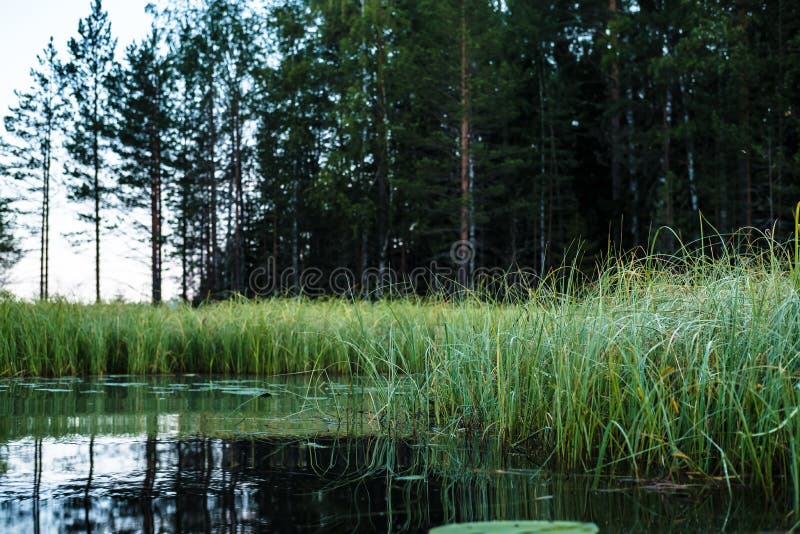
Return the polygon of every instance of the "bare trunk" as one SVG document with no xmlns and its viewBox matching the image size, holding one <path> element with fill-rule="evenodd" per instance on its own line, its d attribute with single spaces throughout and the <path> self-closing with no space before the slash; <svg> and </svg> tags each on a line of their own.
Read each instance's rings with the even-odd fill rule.
<svg viewBox="0 0 800 534">
<path fill-rule="evenodd" d="M 278 231 L 279 217 L 277 202 L 278 196 L 280 192 L 280 188 L 276 179 L 274 182 L 274 203 L 272 217 L 272 221 L 273 225 L 272 230 L 272 257 L 277 270 L 278 264 L 278 247 L 279 235 Z"/>
<path fill-rule="evenodd" d="M 378 190 L 378 222 L 379 270 L 382 274 L 387 267 L 388 261 L 390 203 L 388 187 L 388 128 L 386 122 L 386 112 L 387 106 L 384 73 L 384 68 L 386 61 L 385 45 L 383 39 L 382 30 L 380 26 L 380 17 L 375 21 L 376 49 L 376 62 L 377 104 L 375 110 L 375 119 L 377 132 L 376 168 L 376 183 Z M 375 8 L 380 10 L 380 1 Z"/>
<path fill-rule="evenodd" d="M 101 300 L 100 287 L 100 201 L 99 178 L 100 165 L 99 158 L 99 132 L 95 129 L 93 136 L 93 151 L 94 171 L 93 176 L 95 239 L 95 279 L 96 301 L 98 304 Z"/>
<path fill-rule="evenodd" d="M 185 209 L 184 209 L 182 214 L 180 226 L 181 238 L 181 250 L 180 254 L 181 258 L 181 297 L 183 301 L 188 301 L 188 253 L 187 246 L 188 228 L 187 213 Z"/>
<path fill-rule="evenodd" d="M 688 180 L 691 208 L 696 214 L 699 212 L 699 202 L 696 185 L 695 174 L 695 168 L 693 138 L 690 129 L 690 122 L 688 106 L 689 98 L 689 92 L 681 79 L 681 89 L 683 104 L 683 120 L 686 133 L 687 167 Z"/>
<path fill-rule="evenodd" d="M 630 178 L 628 185 L 628 190 L 631 202 L 631 218 L 630 223 L 632 243 L 638 246 L 639 242 L 639 214 L 638 210 L 639 202 L 639 186 L 637 170 L 635 167 L 634 148 L 632 139 L 635 131 L 635 117 L 630 103 L 633 99 L 633 90 L 628 87 L 627 92 L 629 104 L 626 113 L 629 128 L 628 139 L 628 171 Z"/>
<path fill-rule="evenodd" d="M 49 300 L 49 241 L 50 227 L 49 223 L 50 219 L 50 152 L 48 148 L 48 163 L 47 176 L 45 184 L 45 210 L 44 233 L 44 299 Z"/>
<path fill-rule="evenodd" d="M 782 177 L 785 153 L 783 149 L 784 139 L 784 114 L 783 109 L 778 109 L 776 114 L 777 116 L 777 137 L 775 141 L 777 145 L 776 162 L 776 177 L 770 172 L 770 224 L 775 224 L 775 213 L 779 214 L 783 213 L 782 190 Z M 783 92 L 784 74 L 784 41 L 783 18 L 783 2 L 778 0 L 777 5 L 778 20 L 777 27 L 778 57 L 778 78 L 779 82 L 776 86 L 776 97 L 782 108 L 785 104 Z"/>
<path fill-rule="evenodd" d="M 619 82 L 619 67 L 617 61 L 613 59 L 609 77 L 609 93 L 612 108 L 611 125 L 611 192 L 613 209 L 612 214 L 612 239 L 621 237 L 623 206 L 623 195 L 621 165 L 620 134 L 620 122 L 619 103 L 620 99 Z M 617 10 L 617 0 L 609 0 L 609 8 L 610 16 L 615 17 Z M 610 37 L 612 46 L 616 54 L 617 42 L 616 35 L 612 32 Z"/>
<path fill-rule="evenodd" d="M 752 182 L 751 161 L 750 146 L 748 142 L 739 152 L 739 161 L 741 180 L 741 195 L 744 212 L 744 226 L 749 229 L 753 226 Z M 741 98 L 742 98 L 740 113 L 740 126 L 749 138 L 750 117 L 749 94 L 749 90 L 743 86 Z"/>
<path fill-rule="evenodd" d="M 750 97 L 749 80 L 743 74 L 739 81 L 739 94 L 738 117 L 739 126 L 743 142 L 738 152 L 739 156 L 740 191 L 740 203 L 744 212 L 744 219 L 743 223 L 748 233 L 753 224 L 752 209 L 753 211 L 752 198 L 751 153 L 750 133 L 751 129 L 750 118 L 751 111 L 750 106 Z M 738 0 L 736 4 L 737 15 L 743 28 L 746 30 L 749 25 L 749 5 L 742 0 Z"/>
<path fill-rule="evenodd" d="M 545 119 L 545 107 L 544 72 L 544 59 L 543 54 L 540 58 L 539 77 L 539 104 L 540 126 L 540 142 L 539 146 L 540 158 L 540 181 L 538 195 L 538 223 L 539 231 L 538 236 L 539 272 L 541 276 L 545 271 L 546 252 L 545 217 L 546 210 L 545 208 L 546 170 L 546 161 L 545 150 L 546 142 Z"/>
<path fill-rule="evenodd" d="M 470 104 L 469 84 L 469 60 L 467 48 L 467 34 L 466 1 L 462 0 L 461 23 L 461 127 L 460 140 L 461 176 L 461 201 L 460 240 L 465 244 L 470 242 L 470 212 L 469 208 L 470 190 Z M 467 287 L 471 276 L 468 264 L 460 266 L 458 283 L 463 287 Z"/>
<path fill-rule="evenodd" d="M 45 148 L 43 156 L 43 163 L 41 221 L 40 256 L 40 300 L 47 300 L 47 262 L 48 234 L 49 184 L 49 170 L 50 166 L 49 143 L 49 125 L 45 144 Z"/>
<path fill-rule="evenodd" d="M 665 224 L 669 227 L 673 227 L 674 223 L 671 188 L 670 163 L 670 137 L 671 115 L 671 93 L 667 89 L 664 99 L 664 103 L 662 107 L 662 131 L 663 135 L 662 146 L 663 184 L 665 211 Z"/>
<path fill-rule="evenodd" d="M 291 282 L 293 289 L 297 289 L 299 276 L 299 223 L 298 219 L 299 195 L 299 170 L 296 161 L 293 166 L 293 186 L 291 202 L 291 211 L 292 215 L 291 226 L 291 251 L 292 273 L 292 280 Z"/>
<path fill-rule="evenodd" d="M 155 304 L 160 303 L 162 299 L 161 276 L 161 149 L 159 136 L 156 132 L 153 141 L 153 158 L 151 172 L 151 267 L 152 289 L 152 302 Z"/>
<path fill-rule="evenodd" d="M 216 72 L 215 51 L 213 43 L 209 36 L 208 47 L 207 85 L 208 95 L 208 178 L 209 195 L 208 218 L 208 240 L 206 244 L 207 252 L 206 265 L 206 297 L 213 297 L 217 290 L 218 275 L 217 271 L 218 263 L 218 254 L 217 239 L 218 235 L 217 222 L 218 217 L 217 210 L 216 148 L 217 138 L 215 109 L 216 105 L 216 91 L 215 78 Z M 213 33 L 215 21 L 211 19 L 207 24 L 208 33 Z"/>
<path fill-rule="evenodd" d="M 233 127 L 234 157 L 234 217 L 235 223 L 234 228 L 233 289 L 238 293 L 243 293 L 243 230 L 243 196 L 242 173 L 241 136 L 241 123 L 239 98 L 238 93 L 234 96 L 232 113 Z"/>
<path fill-rule="evenodd" d="M 475 272 L 475 264 L 476 252 L 474 249 L 476 241 L 475 234 L 476 228 L 475 230 L 474 185 L 474 160 L 470 154 L 469 167 L 469 185 L 468 189 L 469 201 L 469 242 L 471 245 L 470 254 L 469 271 L 470 275 Z M 469 283 L 473 283 L 471 279 Z"/>
<path fill-rule="evenodd" d="M 215 148 L 216 142 L 215 105 L 215 97 L 212 77 L 210 89 L 209 120 L 209 172 L 208 176 L 210 193 L 209 212 L 209 218 L 210 228 L 208 237 L 207 274 L 207 290 L 210 296 L 216 292 L 217 274 L 217 194 Z"/>
<path fill-rule="evenodd" d="M 673 229 L 675 225 L 673 211 L 672 188 L 672 183 L 670 163 L 670 154 L 672 115 L 672 110 L 673 104 L 671 91 L 667 82 L 664 91 L 662 106 L 662 156 L 663 188 L 665 216 L 665 225 Z M 670 51 L 670 46 L 669 37 L 665 31 L 663 34 L 663 53 L 665 57 L 669 55 Z M 673 247 L 672 233 L 668 232 L 666 234 L 669 248 Z"/>
</svg>

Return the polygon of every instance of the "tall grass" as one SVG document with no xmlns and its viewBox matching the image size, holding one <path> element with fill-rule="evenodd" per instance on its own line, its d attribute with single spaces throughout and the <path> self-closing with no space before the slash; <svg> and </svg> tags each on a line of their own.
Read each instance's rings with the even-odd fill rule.
<svg viewBox="0 0 800 534">
<path fill-rule="evenodd" d="M 395 310 L 385 305 L 368 303 L 352 305 L 339 301 L 313 302 L 298 300 L 278 300 L 263 302 L 228 302 L 205 305 L 195 309 L 188 306 L 159 307 L 131 304 L 80 305 L 63 301 L 32 303 L 0 300 L 0 376 L 53 376 L 119 373 L 152 374 L 183 372 L 231 374 L 265 374 L 326 369 L 331 372 L 348 373 L 353 372 L 359 350 L 377 345 L 377 339 L 389 339 Z M 445 312 L 443 307 L 420 308 L 422 322 L 435 322 L 434 317 Z M 407 304 L 400 306 L 407 315 L 416 315 L 417 307 Z"/>
<path fill-rule="evenodd" d="M 218 303 L 197 308 L 113 304 L 89 306 L 66 303 L 0 302 L 0 374 L 5 376 L 122 373 L 168 373 L 179 372 L 265 374 L 312 370 L 372 376 L 383 393 L 383 417 L 397 432 L 464 432 L 500 438 L 503 442 L 538 452 L 561 467 L 606 473 L 616 470 L 642 475 L 689 475 L 746 481 L 770 493 L 784 487 L 794 488 L 794 508 L 800 512 L 800 303 L 793 253 L 769 242 L 760 252 L 737 254 L 719 248 L 715 255 L 685 252 L 681 256 L 661 257 L 653 254 L 608 262 L 587 283 L 569 268 L 540 283 L 524 301 L 506 305 L 469 297 L 455 302 L 365 302 L 281 300 Z"/>
</svg>

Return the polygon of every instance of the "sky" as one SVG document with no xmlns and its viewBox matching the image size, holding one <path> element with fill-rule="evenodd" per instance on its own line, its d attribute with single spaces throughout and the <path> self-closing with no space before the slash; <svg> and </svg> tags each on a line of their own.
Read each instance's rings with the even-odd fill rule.
<svg viewBox="0 0 800 534">
<path fill-rule="evenodd" d="M 36 58 L 52 36 L 63 60 L 66 56 L 66 42 L 77 33 L 78 22 L 91 12 L 91 0 L 0 0 L 0 116 L 6 116 L 10 105 L 15 104 L 14 90 L 26 90 L 30 85 L 29 71 L 36 63 Z M 89 242 L 76 247 L 64 234 L 88 228 L 86 224 L 77 221 L 77 210 L 67 202 L 63 188 L 56 187 L 53 194 L 51 213 L 51 233 L 50 292 L 75 300 L 92 301 L 94 294 L 94 264 L 93 243 Z M 101 289 L 104 299 L 147 300 L 150 292 L 147 247 L 124 235 L 126 229 L 120 229 L 101 238 Z M 118 40 L 117 53 L 120 57 L 127 45 L 146 36 L 152 18 L 145 13 L 145 6 L 153 0 L 103 0 L 103 7 L 108 12 L 113 34 Z M 23 298 L 35 298 L 38 294 L 39 252 L 37 236 L 21 240 L 22 248 L 29 251 L 7 275 L 4 288 Z M 15 186 L 6 177 L 0 177 L 0 197 L 13 194 Z M 17 236 L 21 238 L 39 229 L 18 228 Z M 30 220 L 17 220 L 20 226 Z M 171 288 L 167 285 L 165 289 L 168 297 Z M 1 125 L 0 132 L 6 133 Z"/>
</svg>

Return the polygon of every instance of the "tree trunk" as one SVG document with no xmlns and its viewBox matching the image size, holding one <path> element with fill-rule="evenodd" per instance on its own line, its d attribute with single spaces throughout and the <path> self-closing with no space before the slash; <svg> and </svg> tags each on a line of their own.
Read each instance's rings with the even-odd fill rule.
<svg viewBox="0 0 800 534">
<path fill-rule="evenodd" d="M 697 215 L 699 212 L 699 200 L 696 186 L 694 152 L 693 136 L 690 130 L 690 122 L 688 105 L 689 101 L 689 93 L 682 79 L 680 89 L 682 94 L 683 112 L 683 120 L 686 133 L 687 166 L 688 182 L 690 197 L 690 203 L 692 211 Z"/>
<path fill-rule="evenodd" d="M 99 155 L 99 133 L 95 125 L 93 133 L 93 160 L 94 166 L 93 181 L 94 203 L 95 241 L 95 279 L 96 301 L 99 304 L 101 300 L 100 287 L 100 200 L 99 177 L 100 166 Z M 94 115 L 97 121 L 98 113 L 97 99 L 95 96 Z"/>
<path fill-rule="evenodd" d="M 277 180 L 273 180 L 273 206 L 272 221 L 273 225 L 272 230 L 272 259 L 276 268 L 276 273 L 277 275 L 278 263 L 278 253 L 279 231 L 279 219 L 278 204 L 277 204 L 280 192 L 280 185 Z"/>
<path fill-rule="evenodd" d="M 209 207 L 209 222 L 210 226 L 207 247 L 208 245 L 207 262 L 207 282 L 206 284 L 208 295 L 212 296 L 216 293 L 217 273 L 217 194 L 215 148 L 216 143 L 215 104 L 215 93 L 213 85 L 213 75 L 210 84 L 209 125 L 209 169 L 208 174 L 210 198 Z"/>
<path fill-rule="evenodd" d="M 293 185 L 291 201 L 291 211 L 292 215 L 291 226 L 291 251 L 292 273 L 291 288 L 293 293 L 298 288 L 299 270 L 299 223 L 298 219 L 299 191 L 299 172 L 297 164 L 295 160 L 293 167 Z"/>
<path fill-rule="evenodd" d="M 233 278 L 233 290 L 238 293 L 243 293 L 243 243 L 243 197 L 242 174 L 241 135 L 241 121 L 239 96 L 237 88 L 233 97 L 232 107 L 234 172 L 234 217 Z"/>
<path fill-rule="evenodd" d="M 626 115 L 629 128 L 628 137 L 628 167 L 627 171 L 630 177 L 628 185 L 628 191 L 630 196 L 631 204 L 630 214 L 631 214 L 630 226 L 631 238 L 633 244 L 638 246 L 639 242 L 639 184 L 637 170 L 635 166 L 634 149 L 633 140 L 635 129 L 635 116 L 632 108 L 633 92 L 630 86 L 627 90 L 628 104 Z"/>
<path fill-rule="evenodd" d="M 668 89 L 664 97 L 664 102 L 662 106 L 662 131 L 663 135 L 662 144 L 663 185 L 665 212 L 665 224 L 670 228 L 674 227 L 674 221 L 671 190 L 670 163 L 670 133 L 672 100 L 671 93 Z"/>
<path fill-rule="evenodd" d="M 545 205 L 546 175 L 546 161 L 545 148 L 546 144 L 545 113 L 544 64 L 543 52 L 539 59 L 539 69 L 538 78 L 539 100 L 540 132 L 540 141 L 539 145 L 540 159 L 540 181 L 538 195 L 538 237 L 539 273 L 541 277 L 545 271 L 546 251 L 546 238 L 545 229 L 546 209 Z"/>
<path fill-rule="evenodd" d="M 386 122 L 386 112 L 387 108 L 384 69 L 386 62 L 385 44 L 383 40 L 382 30 L 380 26 L 381 18 L 376 15 L 375 23 L 376 49 L 376 96 L 375 117 L 377 140 L 375 157 L 376 161 L 376 183 L 378 190 L 377 236 L 379 249 L 379 270 L 382 275 L 388 264 L 390 201 L 388 187 L 388 128 Z M 376 2 L 376 10 L 380 10 L 380 2 Z"/>
<path fill-rule="evenodd" d="M 748 141 L 750 134 L 750 113 L 749 90 L 744 83 L 741 88 L 740 117 L 740 128 L 743 133 L 744 141 L 739 152 L 739 164 L 741 185 L 740 193 L 744 214 L 744 225 L 747 229 L 747 234 L 753 225 L 752 180 L 751 161 L 751 147 Z"/>
<path fill-rule="evenodd" d="M 746 73 L 742 71 L 739 81 L 739 101 L 738 110 L 739 136 L 741 144 L 738 151 L 739 159 L 740 189 L 740 203 L 744 213 L 743 223 L 748 233 L 753 224 L 752 209 L 753 211 L 752 198 L 751 153 L 752 146 L 750 142 L 751 134 L 750 116 L 751 112 L 750 105 L 750 94 L 749 81 Z M 747 3 L 742 0 L 737 0 L 736 7 L 738 22 L 746 35 L 749 24 L 748 7 Z"/>
<path fill-rule="evenodd" d="M 611 223 L 612 239 L 620 238 L 623 212 L 623 194 L 621 164 L 620 129 L 620 119 L 619 104 L 620 100 L 619 79 L 619 68 L 618 63 L 615 58 L 611 64 L 609 78 L 609 94 L 612 108 L 611 123 L 611 177 L 612 219 Z M 617 0 L 609 0 L 609 11 L 611 19 L 617 15 Z M 613 51 L 616 55 L 617 43 L 616 34 L 612 31 L 610 37 Z"/>
<path fill-rule="evenodd" d="M 47 276 L 46 272 L 47 256 L 47 237 L 48 209 L 49 161 L 49 141 L 45 141 L 45 146 L 42 173 L 42 195 L 41 218 L 40 257 L 40 300 L 47 300 Z M 49 125 L 48 127 L 47 137 L 49 140 Z"/>
<path fill-rule="evenodd" d="M 161 302 L 162 298 L 161 275 L 161 175 L 161 152 L 160 139 L 158 133 L 154 131 L 153 146 L 153 158 L 151 170 L 151 266 L 152 288 L 152 302 L 156 304 Z"/>
<path fill-rule="evenodd" d="M 461 119 L 460 146 L 461 170 L 461 202 L 460 239 L 463 244 L 470 243 L 470 217 L 469 209 L 470 187 L 470 119 L 469 66 L 469 60 L 467 46 L 467 33 L 466 0 L 462 0 L 461 19 Z M 469 264 L 459 266 L 459 277 L 458 282 L 462 288 L 468 287 L 470 277 Z"/>
</svg>

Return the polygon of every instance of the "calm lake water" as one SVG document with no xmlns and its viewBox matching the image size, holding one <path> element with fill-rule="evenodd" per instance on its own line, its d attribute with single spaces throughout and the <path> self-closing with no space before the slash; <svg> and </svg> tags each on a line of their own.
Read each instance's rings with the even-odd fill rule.
<svg viewBox="0 0 800 534">
<path fill-rule="evenodd" d="M 772 503 L 740 487 L 731 496 L 724 488 L 631 482 L 623 479 L 603 480 L 597 490 L 588 476 L 556 474 L 539 468 L 522 454 L 500 454 L 494 444 L 442 436 L 423 444 L 410 438 L 384 440 L 373 436 L 387 424 L 379 409 L 381 392 L 355 383 L 302 375 L 270 379 L 228 380 L 194 376 L 151 378 L 112 376 L 94 380 L 0 380 L 0 532 L 427 532 L 431 527 L 454 522 L 502 519 L 552 519 L 595 522 L 603 532 L 632 531 L 672 532 L 777 531 L 793 525 L 787 502 Z"/>
</svg>

